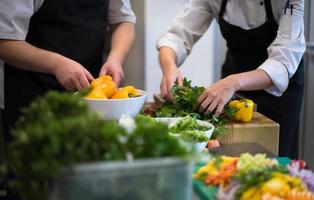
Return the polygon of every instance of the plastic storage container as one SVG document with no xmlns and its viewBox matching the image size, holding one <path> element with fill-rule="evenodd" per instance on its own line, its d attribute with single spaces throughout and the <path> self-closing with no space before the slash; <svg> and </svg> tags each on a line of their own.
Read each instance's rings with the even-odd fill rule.
<svg viewBox="0 0 314 200">
<path fill-rule="evenodd" d="M 78 165 L 71 170 L 64 170 L 55 182 L 52 192 L 51 200 L 137 200 L 191 200 L 192 196 L 192 179 L 193 167 L 192 163 L 175 158 L 164 158 L 162 159 L 153 159 L 137 160 L 130 162 L 111 162 L 90 164 Z"/>
</svg>

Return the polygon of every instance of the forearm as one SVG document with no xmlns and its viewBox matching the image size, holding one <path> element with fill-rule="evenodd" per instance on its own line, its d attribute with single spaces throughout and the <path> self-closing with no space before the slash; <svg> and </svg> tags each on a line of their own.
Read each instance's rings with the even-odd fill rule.
<svg viewBox="0 0 314 200">
<path fill-rule="evenodd" d="M 176 54 L 174 50 L 168 47 L 161 47 L 159 51 L 159 60 L 162 70 L 164 74 L 170 71 L 174 68 L 177 68 L 176 63 Z"/>
<path fill-rule="evenodd" d="M 228 76 L 226 79 L 230 79 L 233 83 L 236 91 L 240 90 L 243 91 L 263 90 L 268 88 L 272 86 L 273 85 L 272 81 L 266 72 L 260 69 L 257 69 L 252 71 L 241 73 Z"/>
<path fill-rule="evenodd" d="M 2 40 L 0 40 L 0 58 L 5 61 L 5 62 L 21 69 L 40 72 L 45 73 L 53 73 L 56 66 L 59 60 L 62 59 L 62 56 L 58 54 L 38 48 L 24 41 Z"/>
<path fill-rule="evenodd" d="M 117 63 L 122 66 L 131 48 L 135 38 L 135 35 L 134 24 L 130 23 L 121 23 L 115 27 L 113 32 L 112 34 L 111 45 L 111 49 L 108 57 L 107 60 L 111 60 Z"/>
</svg>

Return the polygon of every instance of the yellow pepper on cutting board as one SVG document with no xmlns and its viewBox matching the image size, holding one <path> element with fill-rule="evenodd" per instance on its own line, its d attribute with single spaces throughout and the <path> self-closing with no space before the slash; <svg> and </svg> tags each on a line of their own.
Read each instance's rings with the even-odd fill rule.
<svg viewBox="0 0 314 200">
<path fill-rule="evenodd" d="M 241 99 L 239 100 L 234 100 L 229 103 L 229 107 L 238 109 L 238 110 L 234 117 L 235 120 L 244 122 L 248 122 L 252 119 L 253 115 L 254 102 L 252 100 L 246 99 Z"/>
</svg>

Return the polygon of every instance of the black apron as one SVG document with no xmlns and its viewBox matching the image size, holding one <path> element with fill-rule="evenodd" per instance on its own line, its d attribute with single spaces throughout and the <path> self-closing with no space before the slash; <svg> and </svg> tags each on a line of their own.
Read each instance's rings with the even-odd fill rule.
<svg viewBox="0 0 314 200">
<path fill-rule="evenodd" d="M 76 61 L 83 65 L 87 70 L 91 72 L 93 76 L 97 76 L 102 65 L 103 54 L 105 42 L 105 33 L 107 26 L 107 18 L 109 0 L 45 0 L 39 11 L 32 16 L 26 41 L 34 46 L 60 54 Z M 20 115 L 20 109 L 29 105 L 34 98 L 45 93 L 49 90 L 64 90 L 53 75 L 27 71 L 18 69 L 9 65 L 5 65 L 5 100 L 4 125 L 5 139 L 7 144 L 10 140 L 9 130 L 14 124 Z M 19 198 L 10 195 L 10 190 L 7 199 L 14 200 Z"/>
<path fill-rule="evenodd" d="M 264 62 L 268 57 L 267 48 L 273 41 L 277 35 L 278 26 L 273 16 L 270 0 L 264 0 L 267 19 L 264 24 L 254 29 L 246 30 L 242 28 L 228 23 L 223 18 L 228 0 L 223 0 L 219 16 L 219 24 L 223 37 L 226 39 L 228 48 L 225 62 L 222 68 L 222 77 L 225 77 L 229 75 L 254 70 Z M 280 124 L 280 133 L 279 156 L 288 156 L 292 158 L 297 158 L 298 154 L 298 139 L 299 119 L 303 95 L 304 81 L 304 72 L 302 62 L 296 72 L 290 80 L 288 88 L 281 97 L 276 97 L 264 91 L 257 91 L 241 92 L 242 95 L 253 100 L 257 105 L 258 111 Z"/>
<path fill-rule="evenodd" d="M 102 63 L 105 40 L 105 33 L 107 26 L 107 16 L 109 0 L 45 0 L 41 8 L 31 17 L 29 29 L 26 39 L 27 42 L 37 47 L 57 53 L 74 60 L 78 62 L 95 76 L 99 73 Z M 14 124 L 20 115 L 20 109 L 29 105 L 34 98 L 45 93 L 49 90 L 65 90 L 53 75 L 22 70 L 5 64 L 5 101 L 4 124 L 6 141 L 10 140 L 9 130 Z"/>
</svg>

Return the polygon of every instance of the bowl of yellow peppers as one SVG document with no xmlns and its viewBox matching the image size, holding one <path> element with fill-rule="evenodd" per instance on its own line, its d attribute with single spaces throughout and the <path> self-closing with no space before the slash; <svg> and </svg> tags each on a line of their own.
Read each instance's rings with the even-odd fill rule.
<svg viewBox="0 0 314 200">
<path fill-rule="evenodd" d="M 83 99 L 89 106 L 92 110 L 100 114 L 105 120 L 119 119 L 123 117 L 133 117 L 138 114 L 144 105 L 147 94 L 145 91 L 137 89 L 134 86 L 130 85 L 118 88 L 111 76 L 105 75 L 93 80 L 91 83 L 91 89 L 87 95 Z"/>
</svg>

